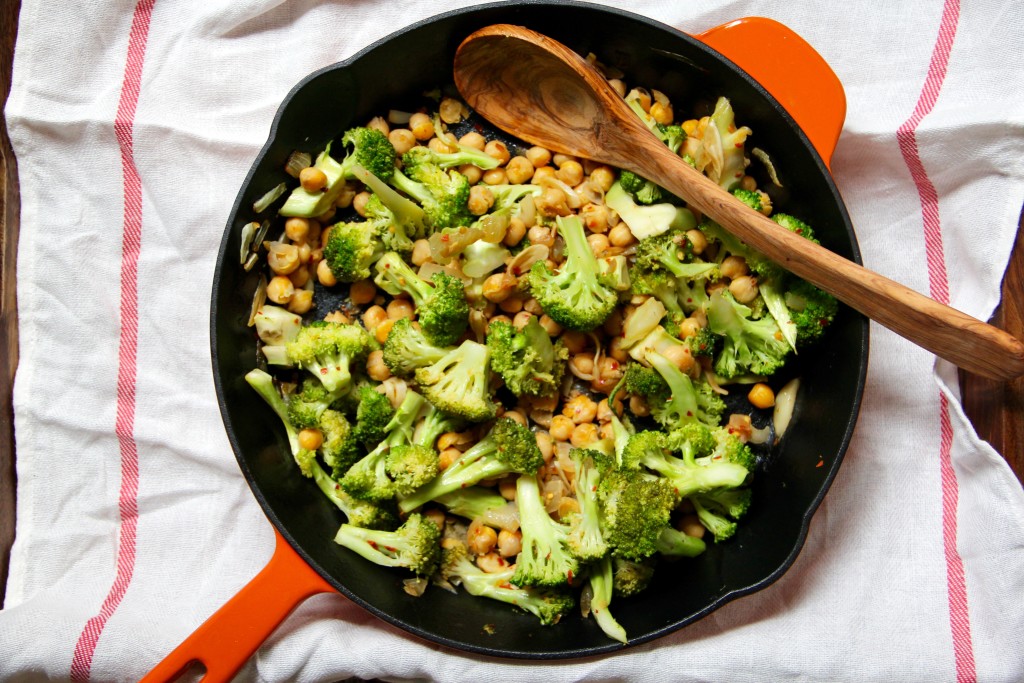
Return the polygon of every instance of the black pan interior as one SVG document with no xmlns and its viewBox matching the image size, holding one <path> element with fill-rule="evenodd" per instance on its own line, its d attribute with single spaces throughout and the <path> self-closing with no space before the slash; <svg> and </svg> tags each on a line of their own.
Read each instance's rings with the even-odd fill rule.
<svg viewBox="0 0 1024 683">
<path fill-rule="evenodd" d="M 604 62 L 623 69 L 628 83 L 661 89 L 676 103 L 712 103 L 719 94 L 731 98 L 740 123 L 754 130 L 751 142 L 771 154 L 787 192 L 775 195 L 777 207 L 811 222 L 826 247 L 859 262 L 856 239 L 840 196 L 825 166 L 793 121 L 762 88 L 720 55 L 676 30 L 635 15 L 586 4 L 531 2 L 480 6 L 435 17 L 382 40 L 347 61 L 311 74 L 293 89 L 278 112 L 268 142 L 258 156 L 236 200 L 222 242 L 213 289 L 211 332 L 213 371 L 225 427 L 243 473 L 270 520 L 312 566 L 345 595 L 392 624 L 436 643 L 482 654 L 520 658 L 567 658 L 613 651 L 622 647 L 606 638 L 592 621 L 575 616 L 552 627 L 541 627 L 534 617 L 491 601 L 429 589 L 420 599 L 405 595 L 400 584 L 405 575 L 376 567 L 331 542 L 342 516 L 295 467 L 276 419 L 242 378 L 256 361 L 256 334 L 246 324 L 258 276 L 238 265 L 241 227 L 254 219 L 252 202 L 287 177 L 282 170 L 287 157 L 295 148 L 316 152 L 347 128 L 405 102 L 418 102 L 422 91 L 450 83 L 453 51 L 468 33 L 495 22 L 521 24 L 556 38 L 582 54 L 594 51 Z M 868 326 L 864 317 L 843 308 L 826 345 L 800 356 L 799 371 L 804 381 L 792 428 L 756 477 L 754 505 L 734 540 L 710 548 L 697 560 L 661 565 L 654 585 L 643 595 L 614 603 L 614 613 L 636 644 L 670 633 L 731 600 L 768 586 L 790 566 L 802 546 L 810 518 L 838 470 L 856 420 L 867 364 Z"/>
</svg>

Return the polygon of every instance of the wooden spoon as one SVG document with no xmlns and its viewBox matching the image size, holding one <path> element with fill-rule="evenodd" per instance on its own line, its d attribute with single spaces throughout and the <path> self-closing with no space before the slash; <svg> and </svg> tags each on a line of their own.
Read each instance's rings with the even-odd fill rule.
<svg viewBox="0 0 1024 683">
<path fill-rule="evenodd" d="M 997 380 L 1008 380 L 1024 375 L 1024 345 L 1011 335 L 860 266 L 780 226 L 763 215 L 747 207 L 669 150 L 646 126 L 594 68 L 563 44 L 523 27 L 499 24 L 474 32 L 458 47 L 454 67 L 455 84 L 469 105 L 500 128 L 523 140 L 553 150 L 627 169 L 656 182 L 783 267 L 907 339 L 970 372 Z"/>
</svg>

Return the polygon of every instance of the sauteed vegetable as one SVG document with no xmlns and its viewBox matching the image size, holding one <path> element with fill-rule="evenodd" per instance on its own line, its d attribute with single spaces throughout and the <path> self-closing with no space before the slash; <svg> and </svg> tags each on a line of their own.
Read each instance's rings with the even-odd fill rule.
<svg viewBox="0 0 1024 683">
<path fill-rule="evenodd" d="M 835 300 L 761 256 L 656 184 L 634 174 L 496 137 L 455 97 L 439 95 L 417 112 L 392 111 L 347 131 L 315 156 L 297 151 L 287 162 L 296 186 L 272 191 L 256 208 L 274 215 L 246 228 L 241 259 L 246 268 L 266 268 L 252 311 L 261 351 L 246 379 L 281 419 L 298 468 L 339 508 L 344 519 L 334 541 L 377 564 L 409 572 L 405 590 L 416 596 L 431 585 L 510 603 L 553 625 L 578 604 L 612 638 L 625 642 L 628 636 L 612 615 L 612 604 L 645 589 L 658 566 L 699 556 L 710 543 L 727 543 L 752 504 L 750 483 L 759 461 L 783 433 L 789 414 L 769 415 L 774 404 L 792 406 L 794 357 L 801 348 L 819 341 L 837 312 Z M 644 122 L 674 151 L 745 203 L 808 239 L 816 239 L 806 218 L 778 213 L 749 170 L 751 129 L 737 126 L 728 99 L 720 97 L 707 115 L 680 119 L 665 94 L 627 87 L 616 73 L 592 59 Z"/>
</svg>

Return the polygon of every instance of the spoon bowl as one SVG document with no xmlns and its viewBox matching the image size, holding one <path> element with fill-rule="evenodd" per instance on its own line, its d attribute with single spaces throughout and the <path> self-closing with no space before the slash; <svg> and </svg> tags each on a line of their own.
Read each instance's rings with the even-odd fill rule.
<svg viewBox="0 0 1024 683">
<path fill-rule="evenodd" d="M 974 374 L 1000 380 L 1010 380 L 1024 375 L 1024 345 L 1011 335 L 848 260 L 784 228 L 743 204 L 667 148 L 646 126 L 590 63 L 561 43 L 535 31 L 515 25 L 499 24 L 480 29 L 466 38 L 455 53 L 454 83 L 469 105 L 494 124 L 518 138 L 557 151 L 627 169 L 656 182 L 789 271 L 828 292 L 841 301 L 912 342 Z"/>
</svg>

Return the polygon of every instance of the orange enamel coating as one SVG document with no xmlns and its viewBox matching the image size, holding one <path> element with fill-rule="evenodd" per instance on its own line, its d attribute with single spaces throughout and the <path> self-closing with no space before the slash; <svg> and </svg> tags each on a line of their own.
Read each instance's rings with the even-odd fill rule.
<svg viewBox="0 0 1024 683">
<path fill-rule="evenodd" d="M 203 681 L 214 683 L 230 681 L 262 643 L 299 604 L 310 596 L 335 590 L 306 563 L 276 530 L 276 549 L 267 566 L 163 660 L 143 679 L 143 683 L 163 683 L 177 679 L 193 662 L 199 662 L 207 668 Z M 846 103 L 844 91 L 837 77 L 820 55 L 805 41 L 787 27 L 770 19 L 756 17 L 736 20 L 694 36 L 729 59 L 759 82 L 794 117 L 828 167 L 845 118 Z"/>
<path fill-rule="evenodd" d="M 203 682 L 217 683 L 230 681 L 262 643 L 299 604 L 310 596 L 335 590 L 301 558 L 281 535 L 275 532 L 276 548 L 270 561 L 253 579 L 174 650 L 143 679 L 143 683 L 162 683 L 175 680 L 194 662 L 199 662 L 207 668 Z"/>
<path fill-rule="evenodd" d="M 760 17 L 747 17 L 713 28 L 694 37 L 721 53 L 760 83 L 786 110 L 796 121 L 828 167 L 845 119 L 846 109 L 845 93 L 839 79 L 821 56 L 802 38 L 787 27 L 773 20 Z"/>
</svg>

